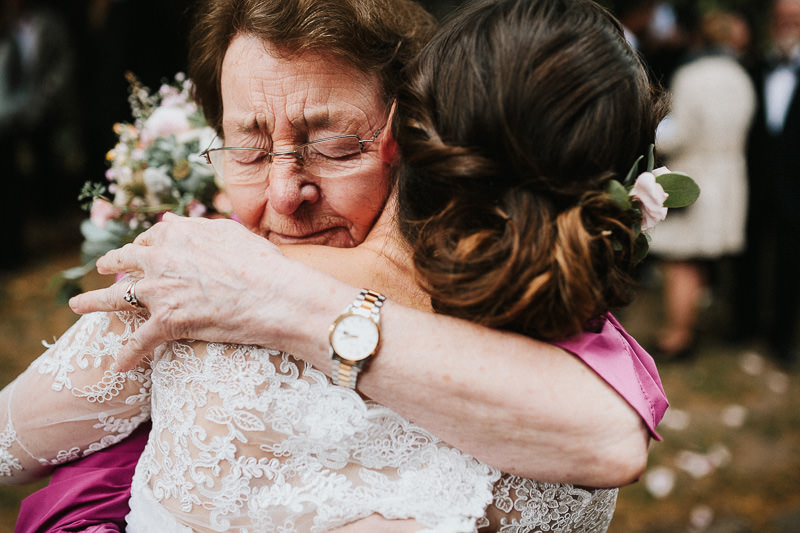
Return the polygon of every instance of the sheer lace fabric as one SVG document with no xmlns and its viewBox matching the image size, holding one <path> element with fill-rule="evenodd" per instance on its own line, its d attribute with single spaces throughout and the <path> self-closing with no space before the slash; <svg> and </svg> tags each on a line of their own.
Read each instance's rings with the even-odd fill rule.
<svg viewBox="0 0 800 533">
<path fill-rule="evenodd" d="M 152 413 L 153 429 L 133 480 L 129 531 L 274 531 L 283 533 L 325 531 L 376 512 L 388 518 L 414 518 L 434 532 L 468 532 L 484 526 L 502 532 L 572 531 L 605 532 L 615 508 L 617 490 L 586 491 L 567 485 L 539 483 L 500 473 L 449 445 L 385 407 L 364 400 L 355 392 L 331 385 L 323 373 L 286 354 L 257 347 L 183 341 L 164 344 L 155 355 L 151 367 L 121 374 L 108 370 L 117 350 L 143 318 L 132 313 L 87 315 L 0 395 L 0 413 L 5 430 L 0 437 L 0 476 L 21 477 L 114 443 Z"/>
<path fill-rule="evenodd" d="M 133 313 L 106 314 L 96 313 L 82 318 L 0 393 L 0 483 L 6 477 L 15 478 L 17 483 L 41 477 L 53 466 L 88 454 L 118 442 L 150 416 L 150 369 L 139 369 L 125 373 L 113 372 L 109 370 L 121 345 L 145 318 Z"/>
</svg>

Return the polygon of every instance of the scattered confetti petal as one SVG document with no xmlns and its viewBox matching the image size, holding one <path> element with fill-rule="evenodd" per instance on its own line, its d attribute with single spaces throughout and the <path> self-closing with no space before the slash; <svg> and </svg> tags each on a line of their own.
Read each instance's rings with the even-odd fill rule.
<svg viewBox="0 0 800 533">
<path fill-rule="evenodd" d="M 682 450 L 676 457 L 676 465 L 682 470 L 686 472 L 691 476 L 696 479 L 704 477 L 711 473 L 715 468 L 711 461 L 706 455 L 686 450 Z"/>
<path fill-rule="evenodd" d="M 724 445 L 720 443 L 716 443 L 706 455 L 709 460 L 714 467 L 719 468 L 724 466 L 730 463 L 732 455 L 729 449 Z"/>
<path fill-rule="evenodd" d="M 673 470 L 667 467 L 660 466 L 651 469 L 644 475 L 644 483 L 645 487 L 651 495 L 657 499 L 662 499 L 669 495 L 673 490 L 675 483 L 675 474 Z"/>
<path fill-rule="evenodd" d="M 723 424 L 729 427 L 737 428 L 743 425 L 749 411 L 744 407 L 740 405 L 729 405 L 723 409 L 721 417 Z"/>
<path fill-rule="evenodd" d="M 790 380 L 788 375 L 784 373 L 775 371 L 769 374 L 767 378 L 767 385 L 770 390 L 778 394 L 783 394 L 787 391 L 789 386 Z"/>
<path fill-rule="evenodd" d="M 691 416 L 687 411 L 671 408 L 666 411 L 664 418 L 662 420 L 661 425 L 672 430 L 679 431 L 685 430 L 689 425 Z"/>
<path fill-rule="evenodd" d="M 712 508 L 707 505 L 700 504 L 693 507 L 690 512 L 690 525 L 693 531 L 704 531 L 711 525 L 714 519 L 714 512 Z"/>
<path fill-rule="evenodd" d="M 765 360 L 763 356 L 753 351 L 748 351 L 741 356 L 739 362 L 740 368 L 747 374 L 753 376 L 759 375 L 763 372 L 765 365 Z"/>
</svg>

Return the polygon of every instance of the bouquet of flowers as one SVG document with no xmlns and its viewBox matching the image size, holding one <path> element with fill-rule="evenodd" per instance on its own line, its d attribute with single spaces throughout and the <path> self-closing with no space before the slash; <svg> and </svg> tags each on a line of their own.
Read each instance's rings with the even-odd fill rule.
<svg viewBox="0 0 800 533">
<path fill-rule="evenodd" d="M 214 142 L 216 135 L 191 97 L 192 83 L 183 73 L 176 74 L 173 83 L 165 83 L 154 94 L 129 72 L 130 94 L 129 98 L 133 119 L 133 123 L 116 123 L 113 129 L 119 140 L 106 156 L 109 166 L 106 172 L 106 183 L 86 183 L 79 198 L 90 213 L 90 217 L 82 222 L 80 229 L 84 239 L 81 250 L 83 265 L 62 272 L 59 279 L 63 282 L 62 295 L 67 296 L 80 290 L 78 280 L 95 268 L 96 260 L 108 251 L 133 241 L 137 235 L 153 225 L 167 211 L 186 216 L 225 216 L 229 213 L 222 188 L 212 168 L 200 154 Z"/>
</svg>

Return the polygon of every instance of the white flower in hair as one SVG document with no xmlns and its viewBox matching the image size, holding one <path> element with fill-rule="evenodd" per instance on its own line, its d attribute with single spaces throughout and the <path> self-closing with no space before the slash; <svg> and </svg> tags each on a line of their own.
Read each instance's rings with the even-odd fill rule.
<svg viewBox="0 0 800 533">
<path fill-rule="evenodd" d="M 693 203 L 699 195 L 700 191 L 695 181 L 689 176 L 683 173 L 670 171 L 665 167 L 654 168 L 654 146 L 651 144 L 644 173 L 639 173 L 639 168 L 644 156 L 639 156 L 623 180 L 609 179 L 604 186 L 604 190 L 621 209 L 633 211 L 641 216 L 641 221 L 632 228 L 636 237 L 634 245 L 633 258 L 635 262 L 641 261 L 647 253 L 649 246 L 649 237 L 645 232 L 653 228 L 659 222 L 665 219 L 669 208 L 685 207 Z M 620 242 L 614 242 L 617 249 L 622 250 Z"/>
<path fill-rule="evenodd" d="M 669 196 L 665 191 L 662 185 L 657 182 L 656 178 L 661 175 L 671 173 L 666 167 L 660 167 L 649 172 L 643 172 L 637 177 L 629 194 L 639 203 L 642 216 L 642 222 L 641 229 L 646 232 L 653 228 L 660 222 L 666 219 L 668 209 L 664 204 Z"/>
</svg>

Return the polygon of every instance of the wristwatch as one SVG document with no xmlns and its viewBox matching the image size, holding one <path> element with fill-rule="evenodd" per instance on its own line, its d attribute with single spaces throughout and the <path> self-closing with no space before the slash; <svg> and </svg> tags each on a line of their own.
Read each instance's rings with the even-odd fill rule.
<svg viewBox="0 0 800 533">
<path fill-rule="evenodd" d="M 385 296 L 369 289 L 363 289 L 355 300 L 331 325 L 329 334 L 330 352 L 332 364 L 332 380 L 335 385 L 340 385 L 355 390 L 358 375 L 365 367 L 370 359 L 376 354 L 380 339 L 380 310 L 386 298 Z"/>
</svg>

